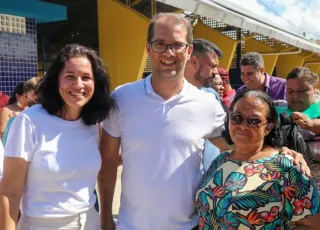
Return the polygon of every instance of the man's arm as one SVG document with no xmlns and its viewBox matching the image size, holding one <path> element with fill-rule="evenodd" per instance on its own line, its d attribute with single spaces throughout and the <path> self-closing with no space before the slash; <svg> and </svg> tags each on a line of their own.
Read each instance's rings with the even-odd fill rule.
<svg viewBox="0 0 320 230">
<path fill-rule="evenodd" d="M 115 230 L 115 225 L 113 221 L 112 210 L 112 204 L 114 193 L 117 175 L 117 170 L 119 163 L 120 138 L 116 138 L 111 136 L 103 130 L 102 133 L 101 143 L 100 150 L 102 161 L 102 166 L 99 173 L 98 178 L 98 185 L 100 201 L 101 226 L 102 230 Z"/>
</svg>

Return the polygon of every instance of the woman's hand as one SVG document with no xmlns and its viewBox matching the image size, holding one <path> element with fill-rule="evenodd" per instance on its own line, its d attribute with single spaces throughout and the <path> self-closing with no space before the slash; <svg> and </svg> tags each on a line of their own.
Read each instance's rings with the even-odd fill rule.
<svg viewBox="0 0 320 230">
<path fill-rule="evenodd" d="M 291 118 L 292 122 L 299 124 L 303 130 L 304 129 L 309 130 L 313 128 L 313 121 L 304 114 L 300 112 L 293 112 L 290 118 Z"/>
<path fill-rule="evenodd" d="M 283 147 L 281 150 L 281 154 L 285 155 L 289 155 L 293 157 L 294 158 L 293 163 L 295 165 L 300 167 L 300 171 L 305 174 L 305 175 L 309 177 L 311 176 L 311 172 L 302 154 L 295 151 L 287 148 L 288 147 Z"/>
</svg>

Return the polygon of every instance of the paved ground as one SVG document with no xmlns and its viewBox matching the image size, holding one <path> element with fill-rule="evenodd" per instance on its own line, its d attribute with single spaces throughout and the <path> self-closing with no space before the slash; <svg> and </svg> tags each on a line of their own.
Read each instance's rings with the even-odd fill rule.
<svg viewBox="0 0 320 230">
<path fill-rule="evenodd" d="M 116 217 L 118 213 L 120 204 L 120 200 L 121 186 L 121 179 L 122 167 L 121 165 L 118 169 L 117 181 L 115 191 L 113 203 L 113 209 L 112 211 L 114 216 Z"/>
</svg>

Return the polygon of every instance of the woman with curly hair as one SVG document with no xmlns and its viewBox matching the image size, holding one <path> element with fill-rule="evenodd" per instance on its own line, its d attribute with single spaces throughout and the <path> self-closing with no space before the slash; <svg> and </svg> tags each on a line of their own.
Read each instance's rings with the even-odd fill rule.
<svg viewBox="0 0 320 230">
<path fill-rule="evenodd" d="M 99 216 L 94 207 L 96 199 L 94 192 L 98 173 L 101 166 L 101 159 L 99 151 L 99 123 L 108 116 L 110 109 L 114 106 L 114 102 L 110 95 L 108 74 L 102 61 L 93 50 L 82 46 L 72 44 L 63 48 L 48 70 L 39 87 L 38 100 L 39 104 L 33 106 L 16 117 L 9 133 L 5 152 L 3 176 L 0 187 L 0 229 L 13 230 L 23 230 L 28 229 L 45 230 L 49 229 L 88 230 L 101 229 Z M 21 217 L 17 225 L 18 214 L 21 202 Z"/>
</svg>

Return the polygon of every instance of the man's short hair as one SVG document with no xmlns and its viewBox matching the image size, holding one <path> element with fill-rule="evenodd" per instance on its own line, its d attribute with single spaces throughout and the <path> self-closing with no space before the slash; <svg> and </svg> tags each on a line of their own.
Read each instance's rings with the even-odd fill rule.
<svg viewBox="0 0 320 230">
<path fill-rule="evenodd" d="M 315 84 L 317 82 L 317 78 L 315 78 L 316 74 L 312 72 L 309 68 L 303 67 L 297 67 L 292 70 L 291 71 L 287 76 L 287 80 L 292 79 L 294 79 L 299 78 L 309 82 L 312 84 Z"/>
<path fill-rule="evenodd" d="M 24 93 L 26 93 L 33 90 L 36 91 L 38 85 L 42 78 L 43 77 L 32 77 L 32 78 L 25 82 L 24 85 Z"/>
<path fill-rule="evenodd" d="M 148 32 L 147 41 L 148 43 L 152 42 L 152 40 L 154 36 L 154 29 L 156 22 L 160 20 L 161 19 L 167 20 L 168 23 L 174 25 L 184 25 L 185 28 L 187 32 L 187 35 L 186 40 L 188 44 L 191 44 L 192 42 L 192 35 L 193 37 L 192 27 L 191 23 L 184 17 L 182 15 L 174 13 L 159 13 L 154 16 L 151 21 L 148 28 Z"/>
<path fill-rule="evenodd" d="M 240 65 L 243 66 L 248 66 L 252 65 L 256 70 L 258 70 L 262 67 L 264 67 L 264 60 L 261 54 L 260 54 L 256 52 L 250 52 L 243 55 L 240 60 Z"/>
<path fill-rule="evenodd" d="M 210 54 L 214 53 L 219 59 L 221 59 L 223 55 L 221 49 L 213 43 L 207 40 L 203 39 L 195 39 L 193 42 L 193 49 L 192 56 L 200 56 L 206 54 Z"/>
</svg>

